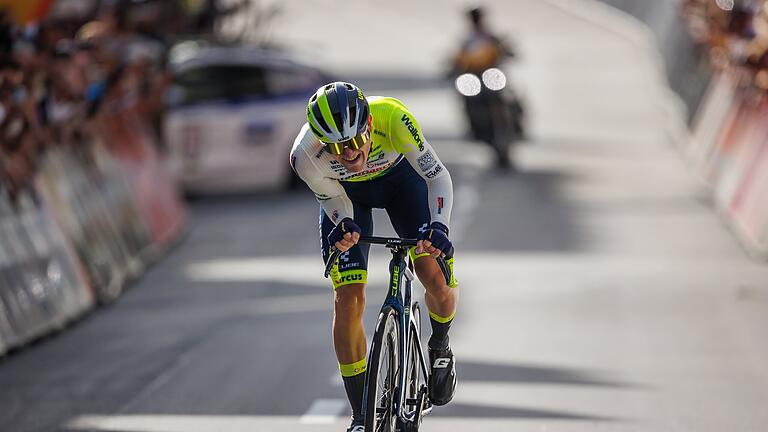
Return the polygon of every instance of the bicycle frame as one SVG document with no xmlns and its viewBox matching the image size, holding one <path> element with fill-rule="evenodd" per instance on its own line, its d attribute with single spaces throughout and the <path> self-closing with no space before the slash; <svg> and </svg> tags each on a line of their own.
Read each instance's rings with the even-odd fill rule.
<svg viewBox="0 0 768 432">
<path fill-rule="evenodd" d="M 389 306 L 398 311 L 398 325 L 401 337 L 399 338 L 398 355 L 399 370 L 397 380 L 399 389 L 395 403 L 397 416 L 404 422 L 410 422 L 415 420 L 419 414 L 416 410 L 409 416 L 404 408 L 406 404 L 406 358 L 412 337 L 416 338 L 416 342 L 419 366 L 423 377 L 429 377 L 418 330 L 411 336 L 410 328 L 418 329 L 415 317 L 412 314 L 412 283 L 414 278 L 411 259 L 406 259 L 408 252 L 407 247 L 388 245 L 392 253 L 392 258 L 389 265 L 390 277 L 389 288 L 381 310 Z M 429 414 L 432 408 L 429 404 L 421 413 L 421 415 Z"/>
<path fill-rule="evenodd" d="M 390 249 L 392 256 L 389 265 L 390 278 L 387 295 L 382 306 L 382 311 L 387 307 L 391 307 L 397 312 L 400 335 L 398 347 L 398 359 L 399 369 L 397 379 L 399 390 L 394 401 L 396 408 L 396 415 L 402 422 L 409 422 L 416 421 L 420 415 L 425 415 L 432 411 L 432 406 L 427 399 L 426 405 L 420 413 L 417 409 L 410 415 L 403 409 L 406 404 L 406 374 L 405 370 L 407 349 L 411 340 L 410 328 L 418 329 L 417 323 L 412 313 L 412 300 L 413 264 L 408 256 L 409 247 L 416 247 L 417 240 L 409 239 L 374 237 L 364 237 L 359 238 L 360 243 L 381 244 Z M 419 331 L 415 331 L 418 360 L 422 375 L 425 379 L 429 376 L 420 339 Z M 335 250 L 329 258 L 326 264 L 325 277 L 328 277 L 341 251 Z M 438 258 L 437 262 L 445 278 L 447 284 L 450 280 L 450 271 L 443 258 Z M 449 254 L 453 254 L 452 249 Z"/>
</svg>

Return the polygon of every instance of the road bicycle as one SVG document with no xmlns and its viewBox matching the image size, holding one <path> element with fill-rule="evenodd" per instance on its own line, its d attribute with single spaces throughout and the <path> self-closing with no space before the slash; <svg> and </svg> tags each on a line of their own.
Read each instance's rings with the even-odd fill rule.
<svg viewBox="0 0 768 432">
<path fill-rule="evenodd" d="M 432 405 L 428 397 L 427 377 L 429 372 L 420 340 L 421 319 L 419 302 L 412 302 L 411 284 L 414 279 L 413 264 L 407 251 L 418 243 L 415 239 L 372 237 L 362 236 L 359 243 L 381 244 L 390 249 L 392 256 L 389 266 L 390 279 L 389 288 L 378 318 L 367 362 L 366 382 L 363 399 L 363 411 L 366 432 L 417 432 L 424 416 L 432 411 Z M 325 275 L 327 279 L 341 251 L 335 249 L 326 263 Z M 443 257 L 436 260 L 449 284 L 450 270 Z"/>
</svg>

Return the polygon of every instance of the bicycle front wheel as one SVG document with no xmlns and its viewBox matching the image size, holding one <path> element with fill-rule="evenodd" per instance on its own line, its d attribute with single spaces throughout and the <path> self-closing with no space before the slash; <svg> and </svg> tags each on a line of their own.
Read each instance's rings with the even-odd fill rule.
<svg viewBox="0 0 768 432">
<path fill-rule="evenodd" d="M 368 364 L 364 413 L 365 411 L 365 432 L 394 432 L 396 423 L 396 408 L 394 404 L 398 371 L 398 330 L 397 313 L 392 307 L 387 307 L 380 313 L 373 339 L 371 353 Z"/>
<path fill-rule="evenodd" d="M 411 432 L 418 431 L 420 425 L 426 397 L 426 378 L 422 372 L 421 364 L 420 329 L 421 324 L 419 303 L 415 302 L 410 310 L 416 322 L 409 325 L 409 337 L 406 349 L 405 362 L 405 401 L 404 405 L 405 411 L 404 416 L 407 420 L 404 422 L 400 421 L 400 430 L 407 432 Z"/>
</svg>

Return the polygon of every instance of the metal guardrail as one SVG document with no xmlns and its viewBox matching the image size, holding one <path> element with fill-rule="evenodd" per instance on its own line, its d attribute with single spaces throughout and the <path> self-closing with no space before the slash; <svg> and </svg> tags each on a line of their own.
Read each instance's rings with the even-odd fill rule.
<svg viewBox="0 0 768 432">
<path fill-rule="evenodd" d="M 138 195 L 147 191 L 138 191 L 123 163 L 97 142 L 85 144 L 79 150 L 52 148 L 44 155 L 33 185 L 12 195 L 0 185 L 0 354 L 63 327 L 100 303 L 110 302 L 119 296 L 127 281 L 140 275 L 164 245 L 150 231 L 153 213 L 138 202 Z M 154 202 L 162 202 L 166 192 L 159 192 Z M 184 216 L 183 207 L 176 215 L 181 225 Z M 158 170 L 162 167 L 155 161 L 148 170 Z M 164 189 L 174 188 L 170 183 Z"/>
</svg>

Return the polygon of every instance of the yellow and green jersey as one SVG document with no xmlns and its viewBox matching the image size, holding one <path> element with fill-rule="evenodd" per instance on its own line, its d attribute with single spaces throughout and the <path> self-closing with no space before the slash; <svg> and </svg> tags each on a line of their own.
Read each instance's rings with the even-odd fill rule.
<svg viewBox="0 0 768 432">
<path fill-rule="evenodd" d="M 431 146 L 427 142 L 418 121 L 403 103 L 394 98 L 374 96 L 367 98 L 372 118 L 372 142 L 365 168 L 359 172 L 350 172 L 332 155 L 323 150 L 323 145 L 312 132 L 308 124 L 304 125 L 294 143 L 290 158 L 293 169 L 313 191 L 326 213 L 335 223 L 346 217 L 354 218 L 353 206 L 340 182 L 360 182 L 369 181 L 386 175 L 391 168 L 405 160 L 413 166 L 414 170 L 427 182 L 431 222 L 440 222 L 449 227 L 450 214 L 452 203 L 452 185 L 450 175 Z"/>
</svg>

